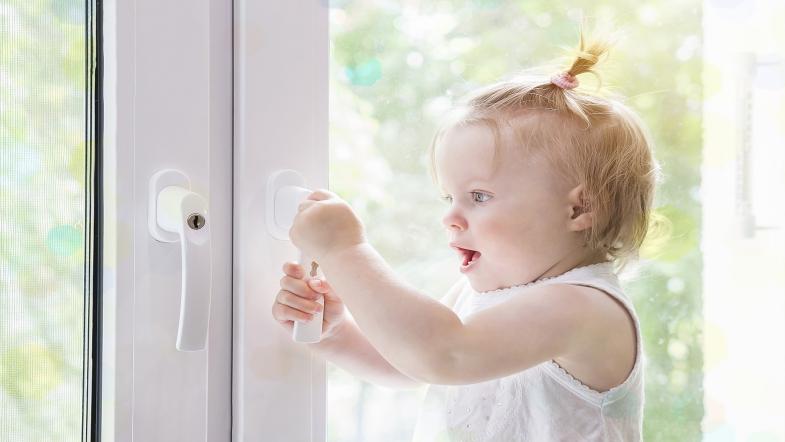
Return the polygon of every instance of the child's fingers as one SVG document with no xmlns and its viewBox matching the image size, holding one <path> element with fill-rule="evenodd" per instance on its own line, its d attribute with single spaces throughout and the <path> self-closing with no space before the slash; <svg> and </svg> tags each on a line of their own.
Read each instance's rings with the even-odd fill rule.
<svg viewBox="0 0 785 442">
<path fill-rule="evenodd" d="M 316 313 L 309 313 L 282 303 L 277 303 L 273 305 L 272 313 L 274 318 L 279 322 L 286 321 L 293 321 L 306 322 L 312 320 Z"/>
<path fill-rule="evenodd" d="M 289 261 L 284 263 L 283 268 L 284 273 L 290 276 L 301 280 L 304 276 L 304 271 L 303 266 L 295 262 Z"/>
<path fill-rule="evenodd" d="M 283 325 L 286 330 L 288 330 L 288 333 L 293 333 L 294 321 L 290 320 L 278 320 L 279 323 Z"/>
<path fill-rule="evenodd" d="M 317 299 L 321 297 L 320 293 L 311 288 L 305 280 L 288 276 L 283 276 L 280 281 L 280 287 L 285 290 L 304 298 L 311 299 Z"/>
<path fill-rule="evenodd" d="M 315 313 L 319 311 L 323 311 L 323 306 L 316 301 L 304 298 L 291 292 L 285 290 L 281 290 L 277 298 L 277 302 L 283 305 L 288 306 L 307 313 Z"/>
<path fill-rule="evenodd" d="M 324 295 L 325 299 L 333 301 L 339 301 L 340 299 L 335 293 L 335 292 L 327 280 L 320 280 L 315 278 L 308 281 L 308 286 L 313 290 Z"/>
<path fill-rule="evenodd" d="M 330 289 L 329 288 L 329 287 L 325 281 L 318 278 L 313 278 L 307 281 L 308 285 L 312 290 L 322 293 Z"/>
<path fill-rule="evenodd" d="M 314 278 L 309 280 L 308 281 L 308 286 L 314 291 L 323 295 L 329 299 L 336 299 L 335 292 L 329 282 L 328 282 L 323 279 Z"/>
<path fill-rule="evenodd" d="M 313 314 L 324 310 L 324 306 L 317 301 L 322 295 L 311 291 L 312 295 L 304 296 L 299 293 L 282 288 L 277 294 L 273 307 L 273 316 L 279 319 L 298 319 L 289 317 L 280 317 L 282 311 L 286 312 L 292 309 L 309 314 Z M 296 280 L 290 277 L 283 277 L 289 280 L 298 282 L 304 285 L 306 284 L 301 280 Z"/>
</svg>

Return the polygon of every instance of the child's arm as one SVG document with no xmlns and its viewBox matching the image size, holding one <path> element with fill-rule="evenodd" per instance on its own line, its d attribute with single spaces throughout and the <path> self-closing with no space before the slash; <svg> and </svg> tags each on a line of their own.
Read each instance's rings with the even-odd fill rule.
<svg viewBox="0 0 785 442">
<path fill-rule="evenodd" d="M 426 385 L 405 375 L 389 364 L 367 340 L 351 317 L 347 316 L 339 325 L 333 334 L 318 343 L 307 345 L 317 354 L 358 377 L 368 382 L 386 387 L 400 389 L 414 389 Z"/>
<path fill-rule="evenodd" d="M 447 306 L 407 285 L 398 278 L 384 260 L 369 243 L 338 250 L 320 257 L 319 262 L 326 278 L 352 313 L 357 325 L 368 342 L 373 347 L 398 371 L 415 380 L 426 383 L 438 383 L 443 367 L 451 365 L 450 359 L 453 337 L 458 335 L 462 327 L 461 319 Z"/>
<path fill-rule="evenodd" d="M 593 319 L 600 314 L 595 295 L 587 293 L 579 287 L 560 284 L 546 285 L 532 289 L 526 296 L 520 296 L 473 314 L 465 323 L 448 307 L 403 283 L 370 244 L 364 243 L 325 254 L 319 261 L 325 275 L 350 311 L 368 341 L 397 370 L 416 380 L 432 384 L 468 384 L 505 376 L 575 351 L 598 345 L 607 334 Z"/>
</svg>

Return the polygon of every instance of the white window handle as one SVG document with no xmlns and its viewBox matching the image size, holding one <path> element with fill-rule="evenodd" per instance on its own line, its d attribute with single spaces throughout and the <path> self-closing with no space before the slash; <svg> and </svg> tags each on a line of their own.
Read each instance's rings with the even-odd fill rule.
<svg viewBox="0 0 785 442">
<path fill-rule="evenodd" d="M 268 180 L 267 189 L 267 207 L 265 207 L 267 227 L 273 237 L 283 240 L 289 240 L 289 231 L 298 212 L 298 207 L 313 191 L 305 187 L 305 179 L 297 172 L 290 169 L 274 172 Z M 310 322 L 294 321 L 293 338 L 295 342 L 310 343 L 320 342 L 323 324 L 323 310 L 315 314 Z M 312 273 L 312 259 L 301 252 L 299 254 L 299 263 L 303 266 L 307 276 L 314 277 Z M 324 305 L 324 296 L 317 300 L 318 304 Z"/>
<path fill-rule="evenodd" d="M 211 247 L 210 220 L 205 199 L 190 190 L 190 183 L 187 177 L 179 171 L 168 169 L 156 173 L 150 181 L 150 201 L 148 222 L 151 234 L 156 240 L 163 242 L 179 242 L 181 246 L 181 290 L 179 323 L 176 344 L 176 348 L 181 351 L 196 351 L 205 349 L 207 336 L 211 294 Z"/>
</svg>

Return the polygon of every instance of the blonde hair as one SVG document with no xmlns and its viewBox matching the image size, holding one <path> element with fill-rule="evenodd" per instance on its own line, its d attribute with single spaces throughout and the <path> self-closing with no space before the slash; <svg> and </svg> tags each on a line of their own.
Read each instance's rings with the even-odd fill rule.
<svg viewBox="0 0 785 442">
<path fill-rule="evenodd" d="M 592 251 L 603 251 L 606 258 L 624 266 L 630 258 L 638 258 L 638 252 L 651 226 L 655 188 L 661 179 L 660 167 L 654 158 L 651 138 L 641 119 L 623 103 L 621 97 L 610 98 L 578 89 L 564 89 L 552 83 L 550 76 L 525 74 L 484 87 L 473 93 L 446 119 L 434 136 L 430 146 L 430 174 L 438 186 L 435 158 L 436 145 L 450 128 L 482 123 L 493 131 L 495 139 L 493 163 L 497 168 L 502 128 L 509 127 L 517 137 L 515 146 L 507 146 L 507 150 L 520 155 L 543 155 L 563 178 L 584 186 L 585 210 L 593 212 L 592 226 L 584 230 L 585 245 Z M 593 69 L 612 44 L 606 39 L 586 40 L 581 29 L 578 49 L 567 73 L 575 77 L 587 72 L 599 77 Z"/>
</svg>

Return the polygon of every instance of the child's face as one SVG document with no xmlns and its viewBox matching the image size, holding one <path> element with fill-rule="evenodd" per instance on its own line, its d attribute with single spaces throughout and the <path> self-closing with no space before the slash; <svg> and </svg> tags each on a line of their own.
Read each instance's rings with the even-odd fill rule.
<svg viewBox="0 0 785 442">
<path fill-rule="evenodd" d="M 464 271 L 473 288 L 479 292 L 493 290 L 529 282 L 540 277 L 566 256 L 575 253 L 583 237 L 568 227 L 573 207 L 568 197 L 570 187 L 554 173 L 543 158 L 534 156 L 523 158 L 500 149 L 499 167 L 496 173 L 492 175 L 493 133 L 490 128 L 480 124 L 451 128 L 436 147 L 436 165 L 443 196 L 451 197 L 450 206 L 443 219 L 450 241 L 463 248 L 479 251 L 482 256 Z M 502 130 L 502 141 L 508 147 L 512 141 L 511 134 Z M 462 253 L 458 252 L 459 259 L 456 265 L 461 266 L 464 261 Z"/>
</svg>

